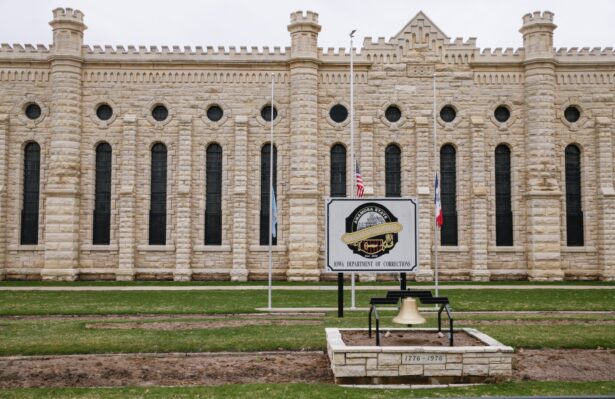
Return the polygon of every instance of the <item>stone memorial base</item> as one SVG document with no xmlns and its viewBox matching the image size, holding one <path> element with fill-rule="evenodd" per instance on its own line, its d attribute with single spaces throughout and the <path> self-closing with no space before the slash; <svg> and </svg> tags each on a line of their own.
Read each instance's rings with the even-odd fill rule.
<svg viewBox="0 0 615 399">
<path fill-rule="evenodd" d="M 428 384 L 444 384 L 477 383 L 500 380 L 511 376 L 513 348 L 502 344 L 494 339 L 474 329 L 468 328 L 454 329 L 455 346 L 448 346 L 448 337 L 438 338 L 436 328 L 389 328 L 381 330 L 382 337 L 381 346 L 375 346 L 375 331 L 372 329 L 372 338 L 368 339 L 368 329 L 351 328 L 345 329 L 327 328 L 326 333 L 328 354 L 336 383 L 351 384 L 394 384 L 405 383 Z M 383 334 L 390 331 L 388 338 Z"/>
</svg>

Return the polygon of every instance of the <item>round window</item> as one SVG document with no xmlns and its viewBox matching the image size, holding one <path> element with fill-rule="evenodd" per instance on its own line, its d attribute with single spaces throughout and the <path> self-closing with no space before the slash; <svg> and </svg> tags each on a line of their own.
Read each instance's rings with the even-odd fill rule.
<svg viewBox="0 0 615 399">
<path fill-rule="evenodd" d="M 575 106 L 570 106 L 565 109 L 564 115 L 567 121 L 572 123 L 577 122 L 580 118 L 581 113 L 580 112 L 579 108 Z"/>
<path fill-rule="evenodd" d="M 152 117 L 157 121 L 163 121 L 167 119 L 168 115 L 168 109 L 163 105 L 156 105 L 152 110 Z"/>
<path fill-rule="evenodd" d="M 331 119 L 335 122 L 338 123 L 344 122 L 347 119 L 348 115 L 348 111 L 345 106 L 341 105 L 342 104 L 337 104 L 332 107 L 329 114 Z"/>
<path fill-rule="evenodd" d="M 443 107 L 442 108 L 440 112 L 440 116 L 443 121 L 448 123 L 453 121 L 456 117 L 456 113 L 455 109 L 451 106 L 447 105 Z"/>
<path fill-rule="evenodd" d="M 510 112 L 508 108 L 504 106 L 499 106 L 495 109 L 494 114 L 494 116 L 497 121 L 501 123 L 503 123 L 507 121 L 510 117 Z"/>
<path fill-rule="evenodd" d="M 221 120 L 224 114 L 222 108 L 217 105 L 213 105 L 209 107 L 207 111 L 207 115 L 208 119 L 214 122 L 217 122 Z"/>
<path fill-rule="evenodd" d="M 261 116 L 265 121 L 269 122 L 271 121 L 272 107 L 269 105 L 264 106 L 261 111 Z M 277 117 L 277 109 L 274 105 L 273 110 L 273 119 L 274 121 Z"/>
<path fill-rule="evenodd" d="M 96 112 L 97 116 L 100 120 L 105 121 L 109 120 L 112 117 L 113 113 L 113 109 L 107 104 L 102 104 L 97 108 Z"/>
<path fill-rule="evenodd" d="M 400 120 L 401 118 L 401 111 L 397 106 L 393 105 L 391 105 L 386 109 L 385 113 L 385 117 L 389 122 L 394 123 Z"/>
<path fill-rule="evenodd" d="M 33 120 L 38 119 L 41 115 L 42 111 L 39 105 L 35 103 L 31 103 L 26 106 L 25 110 L 25 114 L 29 119 Z"/>
</svg>

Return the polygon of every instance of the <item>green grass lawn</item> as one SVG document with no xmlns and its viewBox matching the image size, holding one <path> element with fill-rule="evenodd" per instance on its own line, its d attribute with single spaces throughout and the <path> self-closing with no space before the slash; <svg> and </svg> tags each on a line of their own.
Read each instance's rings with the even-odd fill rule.
<svg viewBox="0 0 615 399">
<path fill-rule="evenodd" d="M 97 314 L 187 314 L 210 313 L 235 313 L 254 312 L 256 307 L 265 307 L 267 302 L 267 291 L 211 291 L 117 291 L 95 292 L 49 292 L 27 291 L 20 292 L 0 291 L 0 315 Z M 456 290 L 452 288 L 441 289 L 441 295 L 449 297 L 454 311 L 496 310 L 529 311 L 543 310 L 547 311 L 572 310 L 615 311 L 615 290 L 566 290 L 558 289 L 516 290 L 512 289 Z M 335 307 L 337 303 L 337 291 L 275 291 L 273 297 L 273 307 Z M 357 291 L 357 306 L 368 306 L 369 298 L 384 295 L 384 291 Z M 350 292 L 345 292 L 346 305 L 350 303 Z"/>
<path fill-rule="evenodd" d="M 317 320 L 318 325 L 290 325 L 283 328 L 273 325 L 177 330 L 86 328 L 93 321 L 80 319 L 23 320 L 7 318 L 0 320 L 0 355 L 17 355 L 127 352 L 222 351 L 297 350 L 321 350 L 325 348 L 324 327 L 367 327 L 367 312 L 346 312 L 346 318 L 338 319 L 334 311 Z M 0 314 L 9 316 L 20 315 L 92 315 L 93 320 L 99 315 L 153 314 L 164 320 L 164 314 L 184 314 L 188 319 L 190 314 L 255 313 L 255 306 L 265 306 L 267 291 L 216 291 L 179 291 L 35 292 L 0 292 Z M 473 325 L 507 345 L 530 348 L 615 348 L 615 326 L 611 324 L 592 324 L 583 321 L 592 318 L 604 317 L 589 314 L 566 316 L 571 324 L 559 325 L 543 325 L 530 323 L 531 319 L 544 320 L 558 316 L 476 315 L 456 314 L 456 327 L 463 326 L 464 320 L 497 319 L 524 319 L 529 322 L 506 325 Z M 454 310 L 592 310 L 615 311 L 615 291 L 550 289 L 544 290 L 465 290 L 443 289 L 441 294 L 449 296 Z M 282 307 L 311 306 L 336 306 L 336 291 L 276 291 L 274 295 L 274 306 Z M 380 291 L 358 291 L 357 306 L 366 306 L 370 297 L 384 294 Z M 389 326 L 393 313 L 383 311 L 383 326 Z M 427 326 L 435 326 L 432 313 Z M 123 320 L 106 320 L 119 323 Z"/>
<path fill-rule="evenodd" d="M 39 399 L 43 398 L 60 399 L 70 398 L 89 399 L 106 398 L 110 399 L 139 398 L 147 399 L 230 398 L 272 399 L 279 398 L 293 398 L 297 399 L 312 398 L 378 399 L 395 398 L 450 397 L 511 396 L 552 395 L 606 395 L 615 393 L 615 381 L 606 382 L 577 383 L 569 382 L 521 382 L 455 388 L 405 389 L 373 389 L 351 388 L 322 384 L 261 384 L 227 385 L 208 387 L 171 387 L 131 388 L 62 388 L 40 389 L 20 389 L 0 390 L 0 398 Z"/>
<path fill-rule="evenodd" d="M 289 325 L 282 328 L 272 325 L 214 328 L 197 328 L 177 330 L 89 328 L 88 324 L 96 322 L 115 323 L 119 324 L 129 322 L 120 319 L 78 320 L 71 319 L 57 320 L 0 320 L 0 355 L 33 355 L 89 353 L 178 352 L 237 351 L 312 350 L 324 350 L 326 346 L 324 327 L 367 327 L 366 315 L 361 312 L 352 312 L 340 320 L 333 312 L 324 317 L 311 317 L 318 325 Z M 471 325 L 512 347 L 539 348 L 615 348 L 615 324 L 597 325 L 582 323 L 584 319 L 567 318 L 571 324 L 561 325 L 548 325 L 532 324 L 532 320 L 544 320 L 548 318 L 527 318 L 525 324 L 501 325 Z M 194 318 L 170 319 L 161 317 L 141 321 L 147 323 L 163 321 L 172 322 L 192 321 L 197 322 L 203 320 Z M 389 312 L 382 315 L 383 327 L 400 327 L 391 323 L 393 314 Z M 463 320 L 457 320 L 456 327 L 464 326 L 464 320 L 480 320 L 481 316 L 464 316 Z M 430 315 L 424 327 L 436 327 L 435 318 Z"/>
</svg>

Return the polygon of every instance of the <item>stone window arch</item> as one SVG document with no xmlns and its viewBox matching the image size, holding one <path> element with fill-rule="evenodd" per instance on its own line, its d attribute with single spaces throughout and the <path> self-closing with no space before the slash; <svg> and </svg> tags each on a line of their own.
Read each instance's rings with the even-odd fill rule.
<svg viewBox="0 0 615 399">
<path fill-rule="evenodd" d="M 443 216 L 443 224 L 441 228 L 441 245 L 446 246 L 458 246 L 458 240 L 457 216 L 456 203 L 456 150 L 454 146 L 450 144 L 446 144 L 441 147 L 440 154 L 441 188 L 441 201 Z"/>
<path fill-rule="evenodd" d="M 268 245 L 269 241 L 270 227 L 269 223 L 270 195 L 269 185 L 271 157 L 271 143 L 266 143 L 261 150 L 261 188 L 260 225 L 260 245 Z M 272 184 L 274 195 L 277 199 L 277 149 L 275 145 L 273 147 L 273 173 Z M 276 236 L 272 238 L 272 245 L 277 245 L 277 233 Z"/>
<path fill-rule="evenodd" d="M 93 221 L 93 236 L 92 245 L 109 245 L 110 241 L 111 196 L 112 176 L 112 148 L 110 144 L 103 142 L 97 145 L 96 150 L 95 181 L 95 199 Z"/>
<path fill-rule="evenodd" d="M 330 197 L 346 197 L 346 149 L 343 145 L 338 143 L 332 146 L 330 153 L 331 158 L 330 173 Z"/>
<path fill-rule="evenodd" d="M 20 245 L 38 245 L 39 215 L 40 177 L 40 147 L 38 143 L 34 142 L 29 142 L 24 149 L 23 190 L 23 204 L 21 212 L 21 230 Z"/>
<path fill-rule="evenodd" d="M 513 220 L 511 202 L 511 152 L 508 146 L 504 144 L 499 144 L 495 150 L 495 197 L 496 219 L 496 246 L 513 246 Z"/>
<path fill-rule="evenodd" d="M 151 176 L 150 199 L 149 228 L 149 245 L 166 245 L 166 239 L 167 185 L 167 147 L 162 143 L 157 143 L 152 146 L 151 153 Z"/>
<path fill-rule="evenodd" d="M 205 234 L 204 241 L 205 245 L 222 245 L 222 151 L 222 147 L 216 143 L 211 143 L 206 150 L 206 196 L 205 201 L 206 205 L 205 212 Z"/>
<path fill-rule="evenodd" d="M 565 170 L 566 192 L 566 220 L 567 246 L 584 246 L 584 233 L 582 203 L 581 176 L 581 150 L 576 144 L 569 144 L 565 150 Z"/>
<path fill-rule="evenodd" d="M 385 150 L 385 197 L 401 197 L 401 148 L 396 144 L 389 144 Z"/>
</svg>

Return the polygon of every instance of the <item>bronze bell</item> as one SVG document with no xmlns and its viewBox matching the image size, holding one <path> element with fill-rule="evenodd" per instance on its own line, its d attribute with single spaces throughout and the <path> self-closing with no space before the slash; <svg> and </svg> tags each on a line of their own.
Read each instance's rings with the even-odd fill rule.
<svg viewBox="0 0 615 399">
<path fill-rule="evenodd" d="M 426 322 L 426 319 L 419 314 L 416 300 L 410 297 L 407 297 L 402 299 L 402 304 L 400 308 L 399 313 L 392 321 L 398 324 L 409 325 L 422 324 Z"/>
</svg>

